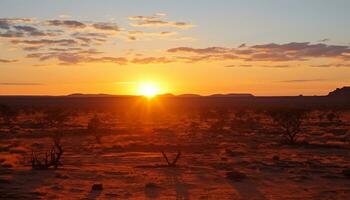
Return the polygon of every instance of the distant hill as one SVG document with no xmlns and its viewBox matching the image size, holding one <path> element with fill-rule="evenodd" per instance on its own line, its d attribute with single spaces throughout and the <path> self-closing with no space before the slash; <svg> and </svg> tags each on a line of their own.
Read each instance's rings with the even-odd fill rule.
<svg viewBox="0 0 350 200">
<path fill-rule="evenodd" d="M 66 96 L 69 97 L 109 97 L 114 95 L 104 94 L 89 94 L 77 93 L 73 93 L 75 94 L 70 94 Z"/>
<path fill-rule="evenodd" d="M 182 94 L 180 95 L 176 96 L 178 97 L 201 97 L 201 95 L 195 94 Z"/>
<path fill-rule="evenodd" d="M 242 94 L 238 93 L 231 93 L 227 94 L 214 94 L 209 96 L 212 97 L 254 97 L 254 95 L 246 93 L 240 93 Z"/>
<path fill-rule="evenodd" d="M 333 97 L 350 97 L 350 88 L 348 85 L 347 87 L 339 88 L 338 88 L 335 90 L 329 93 L 328 96 Z"/>
<path fill-rule="evenodd" d="M 161 94 L 157 96 L 160 97 L 176 97 L 185 98 L 204 97 L 216 97 L 214 98 L 221 97 L 254 97 L 254 95 L 246 93 L 238 93 L 220 94 L 215 94 L 207 96 L 203 96 L 196 94 L 186 94 L 174 95 L 170 93 L 166 93 L 168 94 Z M 79 98 L 104 97 L 137 97 L 134 95 L 119 95 L 101 94 L 88 94 L 78 93 L 74 93 L 66 96 L 64 97 Z"/>
<path fill-rule="evenodd" d="M 75 94 L 70 94 L 64 97 L 78 98 L 76 97 L 81 98 L 89 98 L 94 97 L 92 98 L 99 97 L 130 97 L 133 95 L 118 95 L 102 94 L 89 94 L 77 93 L 73 93 Z"/>
</svg>

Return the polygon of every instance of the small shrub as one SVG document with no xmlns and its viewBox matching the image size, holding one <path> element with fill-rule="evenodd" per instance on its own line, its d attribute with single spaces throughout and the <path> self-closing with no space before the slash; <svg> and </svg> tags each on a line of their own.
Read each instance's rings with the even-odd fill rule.
<svg viewBox="0 0 350 200">
<path fill-rule="evenodd" d="M 89 133 L 93 134 L 94 135 L 97 142 L 100 143 L 101 141 L 101 136 L 102 138 L 101 131 L 101 130 L 103 126 L 103 124 L 99 117 L 96 114 L 93 118 L 92 117 L 88 123 L 88 127 L 87 128 Z"/>
</svg>

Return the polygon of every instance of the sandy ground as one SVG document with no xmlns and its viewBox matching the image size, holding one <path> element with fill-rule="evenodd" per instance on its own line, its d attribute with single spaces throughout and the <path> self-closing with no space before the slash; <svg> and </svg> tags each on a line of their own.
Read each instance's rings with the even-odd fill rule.
<svg viewBox="0 0 350 200">
<path fill-rule="evenodd" d="M 102 137 L 101 143 L 97 143 L 93 136 L 75 135 L 63 136 L 62 143 L 64 150 L 62 160 L 63 166 L 56 170 L 32 170 L 30 166 L 23 166 L 28 163 L 32 148 L 37 151 L 49 148 L 51 138 L 45 137 L 32 138 L 24 137 L 0 140 L 0 199 L 204 199 L 316 199 L 350 199 L 350 179 L 341 172 L 350 168 L 350 148 L 346 138 L 350 138 L 349 123 L 321 126 L 310 122 L 304 129 L 299 140 L 307 140 L 310 144 L 290 145 L 281 145 L 281 136 L 275 132 L 268 126 L 261 128 L 226 131 L 215 136 L 197 139 L 182 138 L 178 135 L 166 136 L 151 130 L 120 131 Z M 172 159 L 177 149 L 182 149 L 182 155 L 176 168 L 165 167 L 165 162 L 160 151 L 165 150 Z M 226 174 L 233 171 L 243 173 L 246 177 L 241 180 L 231 180 L 227 178 Z M 103 183 L 103 191 L 91 191 L 92 184 Z M 203 135 L 208 133 L 204 131 L 198 131 Z M 177 138 L 173 140 L 168 138 Z"/>
</svg>

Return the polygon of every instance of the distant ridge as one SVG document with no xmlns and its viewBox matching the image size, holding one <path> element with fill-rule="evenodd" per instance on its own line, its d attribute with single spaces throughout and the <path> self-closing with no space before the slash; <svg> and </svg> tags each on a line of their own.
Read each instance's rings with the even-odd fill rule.
<svg viewBox="0 0 350 200">
<path fill-rule="evenodd" d="M 63 97 L 70 97 L 75 98 L 79 97 L 84 98 L 99 97 L 131 97 L 134 95 L 118 95 L 102 94 L 90 94 L 76 93 L 72 93 L 74 94 L 70 94 Z"/>
<path fill-rule="evenodd" d="M 230 93 L 228 94 L 215 94 L 209 96 L 211 97 L 254 97 L 254 95 L 247 93 Z"/>
<path fill-rule="evenodd" d="M 241 93 L 243 94 L 238 93 L 220 94 L 215 94 L 207 96 L 204 96 L 196 94 L 184 94 L 176 95 L 169 93 L 165 94 L 160 94 L 156 96 L 160 97 L 169 98 L 173 97 L 186 98 L 205 97 L 213 97 L 217 98 L 218 97 L 222 98 L 227 97 L 254 97 L 254 95 L 246 93 Z M 139 95 L 119 95 L 101 94 L 88 94 L 78 93 L 74 93 L 65 96 L 63 97 L 72 98 L 87 98 L 106 97 L 136 97 Z"/>
<path fill-rule="evenodd" d="M 75 93 L 67 95 L 67 97 L 108 97 L 113 96 L 115 95 L 103 94 L 88 94 L 78 93 Z"/>
<path fill-rule="evenodd" d="M 177 95 L 177 97 L 186 97 L 184 98 L 189 97 L 203 97 L 201 95 L 195 94 L 180 94 L 182 95 Z"/>
<path fill-rule="evenodd" d="M 333 91 L 328 94 L 329 97 L 350 97 L 350 86 L 348 86 L 341 88 L 337 88 L 337 89 Z"/>
</svg>

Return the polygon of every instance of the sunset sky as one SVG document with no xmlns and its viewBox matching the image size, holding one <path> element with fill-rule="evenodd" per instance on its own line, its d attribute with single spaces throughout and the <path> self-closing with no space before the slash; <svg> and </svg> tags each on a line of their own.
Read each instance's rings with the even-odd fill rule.
<svg viewBox="0 0 350 200">
<path fill-rule="evenodd" d="M 151 84 L 161 93 L 194 93 L 206 95 L 216 93 L 251 93 L 257 95 L 323 95 L 338 87 L 350 85 L 350 0 L 215 0 L 22 0 L 0 0 L 0 95 L 59 95 L 79 93 L 137 94 L 142 85 Z"/>
</svg>

